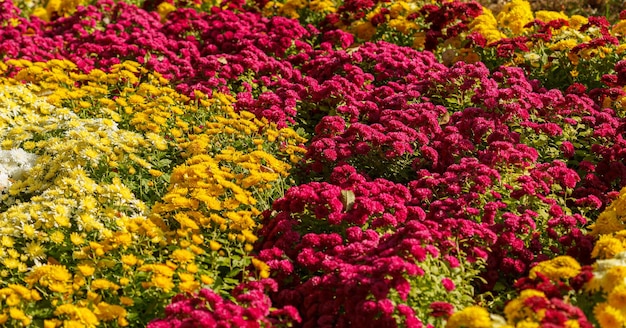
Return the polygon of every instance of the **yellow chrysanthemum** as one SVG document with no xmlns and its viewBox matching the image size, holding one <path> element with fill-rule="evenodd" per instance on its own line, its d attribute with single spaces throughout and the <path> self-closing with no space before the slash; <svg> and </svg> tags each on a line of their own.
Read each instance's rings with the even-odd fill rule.
<svg viewBox="0 0 626 328">
<path fill-rule="evenodd" d="M 521 321 L 515 325 L 515 328 L 540 328 L 541 326 L 541 324 L 537 322 L 531 321 Z"/>
<path fill-rule="evenodd" d="M 541 321 L 541 320 L 545 314 L 544 312 L 535 312 L 530 308 L 526 306 L 524 302 L 528 299 L 532 297 L 539 297 L 544 298 L 546 297 L 544 293 L 540 291 L 532 289 L 527 289 L 522 291 L 518 297 L 510 301 L 505 307 L 504 312 L 508 323 L 514 325 L 526 321 L 532 322 Z"/>
<path fill-rule="evenodd" d="M 49 237 L 52 242 L 56 244 L 60 244 L 64 242 L 65 238 L 65 234 L 61 231 L 56 231 L 52 233 L 51 233 Z"/>
<path fill-rule="evenodd" d="M 607 293 L 611 293 L 614 288 L 619 285 L 626 283 L 626 266 L 616 266 L 609 269 L 606 273 L 602 281 L 601 286 Z"/>
<path fill-rule="evenodd" d="M 584 25 L 588 23 L 588 19 L 586 17 L 579 15 L 572 15 L 569 19 L 569 24 L 572 29 L 576 29 L 577 30 Z"/>
<path fill-rule="evenodd" d="M 33 11 L 32 16 L 35 16 L 47 22 L 51 21 L 50 20 L 50 17 L 47 10 L 45 8 L 41 7 L 38 7 Z"/>
<path fill-rule="evenodd" d="M 571 320 L 567 320 L 565 323 L 565 328 L 580 328 L 580 324 L 579 324 L 578 320 L 572 319 Z"/>
<path fill-rule="evenodd" d="M 622 283 L 618 285 L 609 293 L 609 294 L 607 298 L 608 304 L 613 307 L 617 309 L 626 309 L 626 284 Z"/>
<path fill-rule="evenodd" d="M 49 0 L 46 6 L 46 10 L 48 15 L 47 17 L 52 17 L 57 16 L 62 17 L 70 14 L 74 12 L 78 6 L 82 4 L 82 0 Z"/>
<path fill-rule="evenodd" d="M 524 26 L 534 20 L 533 13 L 529 2 L 522 0 L 512 0 L 503 7 L 501 12 L 497 16 L 497 20 L 500 26 L 507 28 L 512 32 L 513 36 L 521 35 L 524 31 Z"/>
<path fill-rule="evenodd" d="M 619 253 L 626 250 L 622 241 L 616 238 L 611 235 L 601 235 L 595 245 L 591 255 L 594 258 L 605 259 L 609 259 L 614 257 Z"/>
<path fill-rule="evenodd" d="M 361 39 L 366 41 L 371 40 L 376 33 L 376 29 L 372 23 L 368 21 L 364 22 L 361 22 L 354 26 L 354 32 L 357 37 Z"/>
<path fill-rule="evenodd" d="M 492 324 L 489 312 L 485 309 L 481 307 L 477 306 L 471 306 L 466 308 L 461 311 L 454 313 L 449 319 L 446 324 L 446 328 L 459 328 L 463 327 L 468 328 L 491 328 Z"/>
<path fill-rule="evenodd" d="M 172 256 L 172 260 L 178 263 L 185 263 L 193 261 L 195 257 L 194 253 L 188 250 L 180 249 L 178 249 L 173 251 Z"/>
<path fill-rule="evenodd" d="M 91 265 L 78 265 L 77 267 L 78 269 L 81 273 L 82 274 L 87 277 L 91 276 L 95 271 L 95 267 Z"/>
<path fill-rule="evenodd" d="M 114 305 L 103 302 L 99 302 L 94 312 L 99 320 L 108 321 L 115 320 L 126 316 L 127 312 L 124 308 L 118 305 Z"/>
<path fill-rule="evenodd" d="M 32 321 L 31 317 L 27 315 L 21 310 L 17 308 L 12 307 L 10 308 L 9 309 L 9 315 L 12 319 L 21 321 L 21 322 L 23 326 L 29 326 Z"/>
<path fill-rule="evenodd" d="M 157 12 L 158 12 L 160 16 L 162 21 L 165 21 L 168 14 L 171 12 L 176 10 L 176 7 L 170 3 L 166 1 L 161 2 L 157 7 Z"/>
<path fill-rule="evenodd" d="M 95 280 L 91 282 L 91 288 L 95 290 L 99 289 L 103 290 L 107 290 L 111 289 L 112 290 L 116 290 L 120 288 L 120 286 L 114 283 L 109 281 L 106 279 L 95 279 Z"/>
<path fill-rule="evenodd" d="M 298 12 L 301 9 L 305 8 L 307 5 L 306 6 L 306 1 L 302 0 L 287 0 L 278 10 L 279 15 L 294 19 L 298 19 L 300 16 Z"/>
<path fill-rule="evenodd" d="M 625 229 L 626 227 L 621 221 L 618 213 L 611 208 L 613 206 L 610 206 L 606 209 L 600 214 L 596 220 L 590 227 L 591 228 L 590 235 L 596 236 L 603 234 L 610 234 Z"/>
<path fill-rule="evenodd" d="M 329 0 L 311 0 L 309 3 L 308 7 L 311 11 L 315 12 L 324 13 L 331 13 L 336 12 L 337 8 L 335 6 L 334 2 Z"/>
<path fill-rule="evenodd" d="M 547 261 L 541 262 L 530 270 L 529 277 L 532 279 L 536 278 L 537 273 L 541 273 L 553 281 L 557 281 L 561 279 L 566 279 L 574 277 L 579 274 L 581 267 L 579 263 L 573 258 L 569 256 L 559 256 L 555 258 Z"/>
<path fill-rule="evenodd" d="M 573 48 L 579 44 L 579 42 L 575 39 L 569 38 L 567 39 L 561 40 L 553 44 L 549 45 L 549 49 L 553 51 L 569 51 Z"/>
<path fill-rule="evenodd" d="M 94 313 L 89 309 L 85 307 L 77 306 L 73 304 L 64 304 L 57 307 L 53 313 L 57 316 L 66 316 L 80 324 L 81 324 L 81 327 L 95 327 L 98 325 L 99 321 Z"/>
<path fill-rule="evenodd" d="M 214 251 L 218 251 L 222 246 L 219 242 L 211 240 L 209 243 L 210 249 Z"/>
<path fill-rule="evenodd" d="M 497 41 L 501 39 L 506 36 L 498 29 L 498 22 L 492 11 L 487 8 L 483 8 L 483 13 L 479 16 L 475 18 L 469 26 L 471 31 L 480 33 L 487 41 L 487 43 L 491 43 Z"/>
<path fill-rule="evenodd" d="M 24 281 L 31 286 L 38 284 L 47 288 L 54 292 L 60 292 L 62 293 L 67 291 L 72 277 L 68 270 L 64 266 L 56 265 L 42 265 L 44 266 L 35 267 L 28 276 L 24 277 Z"/>
<path fill-rule="evenodd" d="M 388 26 L 406 35 L 417 29 L 418 26 L 414 22 L 406 20 L 407 19 L 403 17 L 399 17 L 397 18 L 392 19 L 388 22 Z"/>
<path fill-rule="evenodd" d="M 175 286 L 171 278 L 163 275 L 156 275 L 152 278 L 151 282 L 154 286 L 161 289 L 165 292 L 168 292 L 172 290 Z"/>
<path fill-rule="evenodd" d="M 606 303 L 600 303 L 594 307 L 593 313 L 601 328 L 620 328 L 625 324 L 624 317 L 620 311 Z"/>
<path fill-rule="evenodd" d="M 569 17 L 565 14 L 562 12 L 540 10 L 535 12 L 535 17 L 536 19 L 547 23 L 548 22 L 555 20 L 562 19 L 568 21 Z"/>
</svg>

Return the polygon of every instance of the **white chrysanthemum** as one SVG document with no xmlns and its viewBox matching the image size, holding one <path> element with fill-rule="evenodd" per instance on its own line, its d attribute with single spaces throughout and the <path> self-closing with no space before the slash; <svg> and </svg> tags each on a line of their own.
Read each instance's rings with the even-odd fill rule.
<svg viewBox="0 0 626 328">
<path fill-rule="evenodd" d="M 38 157 L 37 155 L 27 152 L 20 148 L 15 149 L 7 150 L 0 150 L 0 171 L 10 177 L 14 179 L 20 179 L 26 171 L 30 170 L 34 165 Z"/>
<path fill-rule="evenodd" d="M 593 272 L 594 280 L 601 281 L 603 280 L 607 272 L 612 268 L 618 266 L 626 266 L 626 252 L 620 252 L 611 259 L 601 260 L 596 260 L 595 267 Z"/>
<path fill-rule="evenodd" d="M 36 160 L 38 156 L 34 154 L 26 152 L 25 150 L 20 148 L 16 148 L 9 151 L 10 154 L 14 162 L 22 166 L 27 166 L 32 167 L 33 164 Z"/>
<path fill-rule="evenodd" d="M 4 166 L 3 168 L 1 164 L 0 167 L 0 193 L 4 191 L 9 187 L 11 183 L 9 179 L 9 175 L 4 171 Z"/>
</svg>

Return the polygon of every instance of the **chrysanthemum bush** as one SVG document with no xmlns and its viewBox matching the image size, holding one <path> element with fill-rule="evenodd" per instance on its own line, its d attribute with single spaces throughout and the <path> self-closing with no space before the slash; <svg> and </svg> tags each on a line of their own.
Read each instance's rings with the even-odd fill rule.
<svg viewBox="0 0 626 328">
<path fill-rule="evenodd" d="M 542 79 L 547 87 L 564 89 L 573 83 L 580 83 L 591 89 L 605 86 L 607 81 L 605 75 L 611 73 L 615 64 L 622 56 L 625 47 L 621 44 L 623 33 L 623 21 L 612 24 L 603 17 L 584 17 L 576 15 L 570 17 L 562 13 L 542 11 L 532 12 L 528 1 L 511 1 L 495 18 L 488 10 L 470 24 L 473 43 L 469 45 L 489 67 L 496 67 L 500 65 L 513 65 L 525 68 L 531 78 Z"/>
<path fill-rule="evenodd" d="M 411 205 L 412 194 L 405 186 L 382 179 L 369 181 L 348 164 L 334 169 L 329 182 L 315 182 L 291 188 L 284 197 L 274 203 L 272 214 L 268 211 L 261 233 L 264 237 L 259 249 L 259 258 L 268 264 L 279 285 L 279 290 L 274 298 L 276 303 L 294 306 L 299 309 L 306 327 L 322 326 L 377 325 L 402 325 L 415 326 L 420 324 L 420 318 L 441 324 L 440 317 L 449 314 L 454 306 L 461 307 L 473 301 L 474 288 L 468 283 L 477 278 L 482 262 L 468 263 L 459 259 L 465 256 L 454 237 L 443 234 L 438 223 L 426 220 L 425 213 L 419 206 Z M 446 249 L 438 245 L 445 241 L 453 249 Z"/>
<path fill-rule="evenodd" d="M 574 258 L 567 256 L 560 256 L 536 264 L 530 271 L 527 277 L 520 278 L 515 285 L 519 295 L 505 306 L 503 316 L 490 316 L 487 309 L 480 307 L 469 307 L 452 315 L 446 327 L 489 327 L 496 323 L 503 327 L 525 327 L 529 325 L 560 327 L 622 327 L 626 322 L 623 311 L 626 304 L 626 288 L 623 283 L 626 272 L 625 260 L 624 199 L 626 189 L 622 189 L 618 198 L 611 203 L 600 215 L 595 223 L 590 226 L 590 234 L 598 238 L 591 255 L 596 260 L 593 265 L 581 266 Z"/>
<path fill-rule="evenodd" d="M 323 29 L 339 29 L 352 33 L 361 41 L 385 40 L 400 45 L 422 49 L 433 50 L 439 46 L 446 48 L 455 44 L 460 44 L 458 36 L 468 30 L 468 24 L 483 11 L 481 5 L 474 1 L 397 1 L 389 2 L 367 1 L 305 1 L 299 0 L 277 1 L 268 1 L 264 0 L 251 2 L 261 8 L 264 15 L 272 16 L 277 15 L 298 19 L 302 24 L 313 23 Z"/>
<path fill-rule="evenodd" d="M 449 64 L 459 61 L 471 62 L 482 61 L 492 70 L 502 65 L 523 67 L 530 77 L 542 80 L 546 87 L 564 89 L 576 82 L 585 85 L 590 90 L 601 87 L 613 87 L 611 78 L 604 75 L 611 73 L 624 52 L 623 40 L 625 23 L 622 16 L 616 21 L 610 22 L 604 17 L 585 17 L 578 15 L 569 16 L 561 12 L 541 10 L 534 12 L 529 2 L 524 0 L 509 1 L 497 15 L 473 1 L 449 1 L 433 3 L 422 1 L 409 2 L 343 1 L 331 2 L 294 0 L 290 1 L 259 1 L 257 5 L 264 8 L 263 13 L 267 15 L 279 15 L 299 19 L 302 23 L 315 22 L 323 29 L 340 29 L 354 34 L 357 40 L 364 41 L 386 40 L 396 44 L 434 51 L 442 62 Z"/>
<path fill-rule="evenodd" d="M 601 19 L 531 11 L 524 1 L 512 1 L 496 18 L 474 2 L 403 3 L 295 1 L 201 3 L 178 1 L 151 1 L 135 4 L 105 1 L 83 3 L 46 1 L 27 18 L 11 1 L 0 2 L 1 161 L 0 166 L 1 253 L 0 322 L 10 326 L 138 326 L 165 327 L 212 326 L 429 326 L 472 327 L 547 325 L 570 327 L 623 323 L 621 290 L 608 282 L 620 276 L 623 244 L 620 200 L 609 206 L 626 180 L 624 165 L 623 112 L 624 65 L 619 44 L 620 28 Z"/>
<path fill-rule="evenodd" d="M 108 73 L 93 71 L 86 75 L 74 74 L 71 63 L 57 61 L 41 65 L 23 61 L 6 69 L 20 69 L 3 87 L 2 144 L 12 163 L 21 163 L 21 171 L 7 166 L 10 184 L 3 193 L 2 247 L 4 292 L 3 324 L 45 324 L 53 326 L 72 324 L 121 326 L 146 324 L 176 292 L 190 292 L 209 287 L 224 294 L 251 277 L 267 277 L 267 265 L 249 256 L 257 226 L 254 215 L 267 208 L 275 193 L 289 185 L 290 162 L 297 159 L 303 139 L 290 129 L 280 129 L 247 113 L 235 113 L 227 96 L 207 100 L 199 92 L 194 103 L 166 87 L 167 80 L 152 75 L 141 84 L 136 76 L 138 64 L 126 63 Z M 31 296 L 20 295 L 23 290 L 30 290 Z M 19 85 L 20 80 L 31 84 Z"/>
</svg>

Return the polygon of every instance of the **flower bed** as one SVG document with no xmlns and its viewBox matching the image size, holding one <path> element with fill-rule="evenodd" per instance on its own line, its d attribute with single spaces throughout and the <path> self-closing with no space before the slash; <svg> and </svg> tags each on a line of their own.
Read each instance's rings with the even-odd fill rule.
<svg viewBox="0 0 626 328">
<path fill-rule="evenodd" d="M 623 208 L 626 179 L 624 128 L 625 91 L 622 20 L 612 23 L 601 17 L 581 17 L 552 12 L 532 12 L 527 2 L 514 0 L 495 16 L 475 2 L 272 1 L 174 2 L 51 1 L 29 4 L 0 1 L 0 297 L 0 324 L 7 326 L 77 327 L 256 327 L 261 326 L 336 327 L 620 327 L 626 323 L 623 283 L 625 254 Z"/>
</svg>

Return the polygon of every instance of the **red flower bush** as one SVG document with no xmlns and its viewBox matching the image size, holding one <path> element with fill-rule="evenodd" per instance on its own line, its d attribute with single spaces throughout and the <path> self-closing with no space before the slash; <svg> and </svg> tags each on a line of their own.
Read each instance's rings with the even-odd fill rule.
<svg viewBox="0 0 626 328">
<path fill-rule="evenodd" d="M 438 247 L 445 238 L 436 222 L 426 220 L 424 211 L 420 207 L 410 205 L 412 196 L 406 187 L 381 179 L 369 181 L 345 164 L 335 169 L 329 183 L 311 183 L 292 188 L 273 207 L 275 214 L 266 213 L 267 220 L 261 233 L 265 237 L 258 247 L 259 257 L 270 266 L 279 284 L 279 292 L 272 294 L 272 300 L 280 306 L 289 305 L 297 307 L 303 317 L 304 326 L 349 326 L 353 324 L 391 326 L 404 325 L 416 327 L 422 326 L 414 311 L 422 301 L 416 286 L 420 280 L 438 273 L 430 272 L 426 274 L 428 258 L 440 258 L 449 251 Z M 439 295 L 443 300 L 447 292 L 456 289 L 453 276 L 441 278 Z M 432 311 L 430 302 L 423 305 L 425 313 Z M 448 268 L 459 265 L 451 259 Z M 401 303 L 414 304 L 413 309 Z"/>
<path fill-rule="evenodd" d="M 288 306 L 282 309 L 271 309 L 271 303 L 266 290 L 276 290 L 276 283 L 270 279 L 240 284 L 232 293 L 237 303 L 226 300 L 209 289 L 203 289 L 193 295 L 186 295 L 182 294 L 175 296 L 165 310 L 165 318 L 154 320 L 148 324 L 147 328 L 173 328 L 196 327 L 261 327 L 267 325 L 282 325 L 295 324 L 301 320 L 297 311 L 292 307 Z"/>
</svg>

